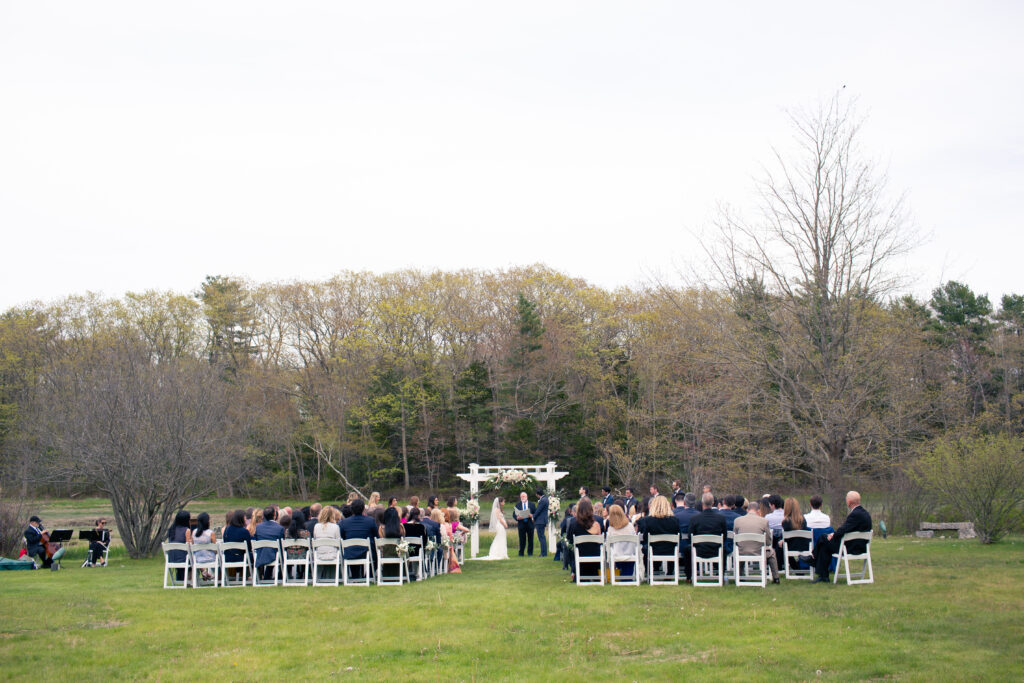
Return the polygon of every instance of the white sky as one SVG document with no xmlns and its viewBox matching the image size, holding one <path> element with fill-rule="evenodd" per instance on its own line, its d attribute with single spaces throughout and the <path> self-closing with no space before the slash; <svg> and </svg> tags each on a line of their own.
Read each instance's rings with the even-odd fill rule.
<svg viewBox="0 0 1024 683">
<path fill-rule="evenodd" d="M 744 206 L 772 146 L 788 143 L 784 108 L 811 107 L 844 85 L 868 117 L 862 143 L 888 167 L 892 189 L 907 192 L 915 223 L 932 238 L 908 260 L 919 297 L 945 279 L 960 279 L 996 300 L 1003 292 L 1024 292 L 1019 268 L 1024 242 L 1019 215 L 1024 183 L 1024 2 L 833 3 L 527 2 L 23 2 L 0 2 L 0 307 L 91 290 L 113 295 L 150 288 L 194 291 L 207 273 L 266 279 L 323 278 L 344 269 L 501 267 L 541 262 L 608 287 L 638 282 L 700 257 L 693 233 L 707 227 L 721 202 Z"/>
</svg>

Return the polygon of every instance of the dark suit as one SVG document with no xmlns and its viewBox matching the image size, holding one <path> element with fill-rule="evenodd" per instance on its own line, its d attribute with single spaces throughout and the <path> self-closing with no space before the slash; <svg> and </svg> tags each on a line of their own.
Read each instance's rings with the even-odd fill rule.
<svg viewBox="0 0 1024 683">
<path fill-rule="evenodd" d="M 519 555 L 523 557 L 524 551 L 528 546 L 528 555 L 533 556 L 533 543 L 534 521 L 533 516 L 525 519 L 517 519 L 517 525 L 519 537 Z M 519 501 L 515 505 L 515 510 L 527 510 L 533 515 L 536 511 L 536 506 L 532 503 Z"/>
<path fill-rule="evenodd" d="M 426 533 L 427 540 L 433 540 L 437 543 L 441 543 L 441 525 L 429 518 L 423 518 L 422 523 Z"/>
<path fill-rule="evenodd" d="M 624 512 L 629 513 L 629 508 L 638 506 L 638 500 L 634 497 L 630 496 L 630 497 L 624 499 L 625 508 Z"/>
<path fill-rule="evenodd" d="M 835 531 L 831 540 L 825 536 L 820 538 L 813 551 L 813 556 L 815 564 L 815 571 L 820 578 L 827 579 L 829 574 L 829 569 L 833 553 L 838 553 L 843 536 L 852 532 L 864 532 L 872 530 L 872 519 L 870 515 L 861 505 L 857 505 L 849 513 L 842 525 Z M 858 540 L 848 543 L 848 553 L 853 554 L 863 553 L 866 547 L 866 542 Z"/>
<path fill-rule="evenodd" d="M 278 522 L 271 520 L 265 520 L 256 526 L 255 531 L 254 540 L 279 540 L 284 538 L 285 530 Z M 261 548 L 257 550 L 255 561 L 255 566 L 257 570 L 261 567 L 267 567 L 273 564 L 277 559 L 278 551 L 273 548 Z M 269 578 L 270 574 L 269 570 L 264 570 L 264 578 Z"/>
<path fill-rule="evenodd" d="M 678 537 L 679 531 L 679 520 L 675 515 L 662 518 L 650 516 L 642 518 L 642 542 L 645 565 L 649 549 L 649 536 L 654 535 L 669 534 Z M 673 543 L 665 542 L 656 542 L 653 547 L 654 552 L 658 554 L 668 554 L 672 549 Z"/>
<path fill-rule="evenodd" d="M 369 553 L 371 558 L 375 558 L 375 540 L 378 536 L 378 528 L 376 522 L 371 518 L 364 515 L 354 515 L 339 522 L 340 536 L 342 540 L 361 539 L 370 539 Z M 344 552 L 344 559 L 348 560 L 361 559 L 366 556 L 367 552 L 364 548 L 347 548 Z"/>
<path fill-rule="evenodd" d="M 609 507 L 614 504 L 614 497 L 610 494 L 609 494 L 603 498 L 602 503 L 605 509 L 611 508 Z"/>
<path fill-rule="evenodd" d="M 24 535 L 26 542 L 26 551 L 29 558 L 39 556 L 43 566 L 46 567 L 50 566 L 50 561 L 46 556 L 45 550 L 42 544 L 42 533 L 41 529 L 29 525 L 25 530 Z"/>
<path fill-rule="evenodd" d="M 540 557 L 546 557 L 548 553 L 546 529 L 549 519 L 549 503 L 548 498 L 545 494 L 537 502 L 534 515 L 534 525 L 538 540 L 540 551 Z"/>
<path fill-rule="evenodd" d="M 712 535 L 721 536 L 723 553 L 727 534 L 727 525 L 725 517 L 715 510 L 711 509 L 704 509 L 690 518 L 689 531 L 691 539 L 696 535 Z M 717 554 L 718 548 L 715 544 L 699 543 L 694 546 L 697 556 L 703 558 L 713 557 Z M 691 557 L 689 553 L 684 558 L 684 565 L 687 577 L 692 576 Z"/>
</svg>

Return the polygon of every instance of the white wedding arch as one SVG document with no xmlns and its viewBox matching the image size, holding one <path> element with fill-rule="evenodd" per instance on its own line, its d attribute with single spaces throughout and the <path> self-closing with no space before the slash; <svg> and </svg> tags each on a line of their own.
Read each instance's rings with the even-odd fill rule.
<svg viewBox="0 0 1024 683">
<path fill-rule="evenodd" d="M 506 465 L 482 466 L 475 463 L 469 464 L 469 473 L 463 473 L 456 475 L 461 479 L 470 483 L 470 495 L 475 499 L 479 491 L 479 485 L 494 475 L 507 470 L 521 470 L 534 477 L 538 482 L 546 483 L 548 492 L 553 494 L 556 490 L 556 482 L 569 473 L 556 470 L 556 463 L 552 461 L 542 465 L 525 466 L 521 465 Z M 471 546 L 471 558 L 477 557 L 479 550 L 479 520 L 472 525 Z M 549 550 L 554 548 L 554 524 L 549 523 L 546 530 Z"/>
</svg>

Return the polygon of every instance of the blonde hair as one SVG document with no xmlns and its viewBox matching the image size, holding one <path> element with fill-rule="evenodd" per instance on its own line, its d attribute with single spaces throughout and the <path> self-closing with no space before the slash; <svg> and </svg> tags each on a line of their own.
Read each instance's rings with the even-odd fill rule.
<svg viewBox="0 0 1024 683">
<path fill-rule="evenodd" d="M 649 507 L 650 515 L 657 518 L 663 518 L 672 516 L 672 511 L 667 499 L 661 495 L 657 495 L 651 501 Z"/>
<path fill-rule="evenodd" d="M 373 491 L 375 492 L 371 492 L 370 497 L 368 502 L 368 506 L 372 506 L 378 504 L 381 496 L 379 492 Z"/>
<path fill-rule="evenodd" d="M 433 521 L 440 523 L 446 522 L 445 515 L 440 508 L 436 507 L 431 510 L 430 517 Z"/>
<path fill-rule="evenodd" d="M 608 520 L 611 527 L 617 530 L 621 529 L 630 524 L 629 520 L 621 506 L 617 504 L 613 504 L 609 508 Z"/>
<path fill-rule="evenodd" d="M 341 516 L 340 510 L 333 506 L 326 506 L 321 511 L 318 517 L 318 521 L 322 524 L 333 523 L 337 523 Z"/>
<path fill-rule="evenodd" d="M 263 511 L 261 508 L 257 508 L 253 513 L 248 530 L 252 536 L 255 534 L 255 527 L 263 521 Z"/>
</svg>

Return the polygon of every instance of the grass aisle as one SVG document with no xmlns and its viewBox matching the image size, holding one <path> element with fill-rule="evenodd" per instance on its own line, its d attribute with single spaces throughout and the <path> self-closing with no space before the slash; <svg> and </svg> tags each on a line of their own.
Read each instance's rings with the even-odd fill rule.
<svg viewBox="0 0 1024 683">
<path fill-rule="evenodd" d="M 838 588 L 793 581 L 765 589 L 666 587 L 576 588 L 551 559 L 515 558 L 514 537 L 508 539 L 513 558 L 506 562 L 468 562 L 464 572 L 402 587 L 290 588 L 166 591 L 161 588 L 162 560 L 132 562 L 113 554 L 110 568 L 85 570 L 70 560 L 62 572 L 11 572 L 0 574 L 0 670 L 7 679 L 275 680 L 283 679 L 529 680 L 559 678 L 614 680 L 736 679 L 751 676 L 768 680 L 856 680 L 890 677 L 906 680 L 1023 678 L 1020 654 L 1024 641 L 1024 545 L 1019 539 L 992 547 L 954 540 L 889 539 L 875 542 L 876 585 Z"/>
</svg>

